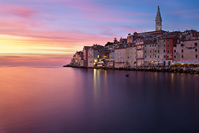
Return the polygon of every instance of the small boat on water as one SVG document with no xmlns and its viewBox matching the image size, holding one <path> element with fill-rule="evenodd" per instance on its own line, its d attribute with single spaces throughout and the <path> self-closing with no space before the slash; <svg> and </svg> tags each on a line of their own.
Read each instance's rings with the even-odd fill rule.
<svg viewBox="0 0 199 133">
<path fill-rule="evenodd" d="M 129 77 L 129 74 L 124 75 L 127 77 Z"/>
</svg>

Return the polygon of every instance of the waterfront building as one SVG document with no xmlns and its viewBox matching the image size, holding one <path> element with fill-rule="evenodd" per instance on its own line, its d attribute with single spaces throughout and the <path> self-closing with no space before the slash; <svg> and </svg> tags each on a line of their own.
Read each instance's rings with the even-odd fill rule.
<svg viewBox="0 0 199 133">
<path fill-rule="evenodd" d="M 71 65 L 81 67 L 79 66 L 83 66 L 82 61 L 83 63 L 83 52 L 81 51 L 77 51 L 73 56 L 73 58 L 71 60 Z"/>
<path fill-rule="evenodd" d="M 114 51 L 115 55 L 114 53 L 115 61 L 115 68 L 124 68 L 126 64 L 126 48 L 119 48 L 115 49 L 115 53 Z"/>
<path fill-rule="evenodd" d="M 125 59 L 126 57 L 125 61 L 126 61 L 125 67 L 128 68 L 135 68 L 136 66 L 136 46 L 131 46 L 133 47 L 126 47 L 126 54 Z"/>
<path fill-rule="evenodd" d="M 164 38 L 164 41 L 166 45 L 166 58 L 165 56 L 166 60 L 166 65 L 170 65 L 169 66 L 173 63 L 173 49 L 174 45 L 176 45 L 178 39 L 180 39 L 176 36 L 172 36 L 174 37 L 168 37 Z"/>
<path fill-rule="evenodd" d="M 173 48 L 175 49 L 173 50 L 174 54 L 174 63 L 181 63 L 194 64 L 198 63 L 199 65 L 199 39 L 195 40 L 187 40 L 181 41 L 175 45 L 177 46 Z"/>
<path fill-rule="evenodd" d="M 136 67 L 139 66 L 144 65 L 144 37 L 140 36 L 133 42 L 135 42 L 136 50 Z"/>
<path fill-rule="evenodd" d="M 91 46 L 84 46 L 83 51 L 83 55 L 84 63 L 84 67 L 88 67 L 88 51 L 90 47 L 91 49 Z"/>
<path fill-rule="evenodd" d="M 93 67 L 97 64 L 98 60 L 98 51 L 91 47 L 91 48 L 88 49 L 88 67 Z"/>
<path fill-rule="evenodd" d="M 148 42 L 150 43 L 145 43 L 144 48 L 144 65 L 158 65 L 158 61 L 159 55 L 157 48 L 158 50 L 157 45 L 157 43 L 155 42 Z"/>
</svg>

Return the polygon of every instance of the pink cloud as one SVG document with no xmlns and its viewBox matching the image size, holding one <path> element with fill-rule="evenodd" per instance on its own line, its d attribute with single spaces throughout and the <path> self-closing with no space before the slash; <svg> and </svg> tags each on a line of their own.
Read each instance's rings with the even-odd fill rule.
<svg viewBox="0 0 199 133">
<path fill-rule="evenodd" d="M 169 12 L 169 14 L 179 14 L 184 13 L 195 12 L 199 11 L 199 9 L 194 9 L 192 10 L 182 10 Z"/>
<path fill-rule="evenodd" d="M 0 55 L 0 61 L 1 59 L 0 66 L 35 66 L 42 67 L 53 66 L 57 66 L 61 67 L 66 64 L 70 62 L 72 56 L 70 55 L 55 55 L 51 54 L 47 55 L 48 54 L 44 55 L 26 54 L 16 54 L 12 55 Z"/>
<path fill-rule="evenodd" d="M 22 17 L 29 17 L 37 14 L 36 12 L 30 9 L 27 9 L 31 7 L 27 6 L 26 7 L 24 6 L 15 5 L 11 5 L 0 3 L 1 8 L 0 9 L 0 13 L 1 15 L 5 15 L 7 14 L 14 15 Z"/>
<path fill-rule="evenodd" d="M 155 15 L 154 13 L 131 13 L 133 14 L 128 14 L 126 15 L 135 16 L 142 16 Z"/>
</svg>

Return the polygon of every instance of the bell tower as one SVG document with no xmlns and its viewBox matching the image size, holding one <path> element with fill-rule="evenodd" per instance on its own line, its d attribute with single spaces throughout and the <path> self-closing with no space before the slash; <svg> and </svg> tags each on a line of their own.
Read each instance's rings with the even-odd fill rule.
<svg viewBox="0 0 199 133">
<path fill-rule="evenodd" d="M 162 30 L 162 20 L 160 12 L 160 9 L 158 5 L 158 9 L 155 22 L 156 22 L 156 31 Z"/>
</svg>

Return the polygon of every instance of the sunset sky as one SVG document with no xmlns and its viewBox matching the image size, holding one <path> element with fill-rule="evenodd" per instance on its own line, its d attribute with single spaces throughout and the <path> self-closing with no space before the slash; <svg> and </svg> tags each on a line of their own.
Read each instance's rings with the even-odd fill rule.
<svg viewBox="0 0 199 133">
<path fill-rule="evenodd" d="M 83 46 L 87 45 L 98 44 L 105 45 L 106 42 L 111 41 L 115 38 L 126 37 L 128 33 L 151 31 L 155 29 L 155 18 L 159 4 L 163 22 L 163 30 L 170 31 L 178 30 L 183 31 L 187 29 L 192 29 L 199 30 L 199 4 L 198 0 L 150 0 L 104 0 L 26 0 L 0 0 L 0 65 L 7 65 L 16 66 L 20 65 L 25 66 L 61 66 L 70 62 L 72 55 L 77 51 L 82 50 Z"/>
</svg>

